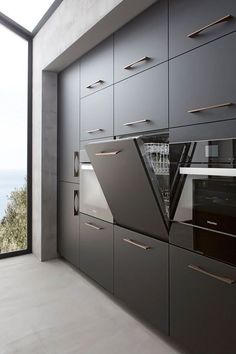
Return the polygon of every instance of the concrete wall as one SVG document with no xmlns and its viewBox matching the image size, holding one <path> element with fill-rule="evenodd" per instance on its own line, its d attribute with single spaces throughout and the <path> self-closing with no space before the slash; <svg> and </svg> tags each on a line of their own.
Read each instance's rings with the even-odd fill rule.
<svg viewBox="0 0 236 354">
<path fill-rule="evenodd" d="M 57 257 L 57 232 L 56 228 L 57 218 L 57 195 L 56 191 L 57 185 L 57 81 L 57 73 L 73 62 L 86 52 L 156 1 L 157 0 L 64 0 L 33 40 L 33 251 L 39 259 L 46 260 Z"/>
</svg>

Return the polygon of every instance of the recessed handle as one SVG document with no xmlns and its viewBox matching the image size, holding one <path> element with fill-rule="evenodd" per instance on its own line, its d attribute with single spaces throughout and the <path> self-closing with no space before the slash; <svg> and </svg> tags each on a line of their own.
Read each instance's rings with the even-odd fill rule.
<svg viewBox="0 0 236 354">
<path fill-rule="evenodd" d="M 85 87 L 89 89 L 95 88 L 93 87 L 99 85 L 100 85 L 104 83 L 104 81 L 100 79 L 92 83 Z"/>
<path fill-rule="evenodd" d="M 150 57 L 146 56 L 143 57 L 129 64 L 122 68 L 126 70 L 132 69 L 132 67 L 144 61 L 147 61 L 151 59 Z"/>
<path fill-rule="evenodd" d="M 94 154 L 97 156 L 113 156 L 118 154 L 119 153 L 121 152 L 119 151 L 113 151 L 111 152 L 101 152 Z"/>
<path fill-rule="evenodd" d="M 79 212 L 79 192 L 78 190 L 74 190 L 74 216 L 78 216 Z"/>
<path fill-rule="evenodd" d="M 87 129 L 86 133 L 90 134 L 103 131 L 103 129 L 99 128 L 96 129 L 88 130 Z"/>
<path fill-rule="evenodd" d="M 132 240 L 130 239 L 124 238 L 123 241 L 130 244 L 135 246 L 144 250 L 149 250 L 152 248 L 149 246 L 147 246 L 140 243 Z"/>
<path fill-rule="evenodd" d="M 198 108 L 194 109 L 188 111 L 188 113 L 196 113 L 208 110 L 221 108 L 224 107 L 228 107 L 234 104 L 232 102 L 228 102 L 226 103 L 225 103 L 214 105 L 203 107 Z"/>
<path fill-rule="evenodd" d="M 96 230 L 101 230 L 104 228 L 102 228 L 90 223 L 84 223 L 85 225 Z"/>
<path fill-rule="evenodd" d="M 198 266 L 190 264 L 188 267 L 189 268 L 200 273 L 208 276 L 212 278 L 216 279 L 229 285 L 231 285 L 235 283 L 235 280 L 231 279 L 227 277 L 218 276 L 218 275 L 211 273 Z"/>
<path fill-rule="evenodd" d="M 74 152 L 74 177 L 79 177 L 79 152 Z"/>
<path fill-rule="evenodd" d="M 124 123 L 123 126 L 128 126 L 138 124 L 144 123 L 148 123 L 151 121 L 148 119 L 143 119 L 141 120 L 140 120 L 129 122 Z"/>
<path fill-rule="evenodd" d="M 202 32 L 208 29 L 209 28 L 221 23 L 224 22 L 231 20 L 233 17 L 233 16 L 229 14 L 225 16 L 213 22 L 212 22 L 205 26 L 189 34 L 187 34 L 188 39 L 189 38 L 192 38 L 198 35 Z"/>
</svg>

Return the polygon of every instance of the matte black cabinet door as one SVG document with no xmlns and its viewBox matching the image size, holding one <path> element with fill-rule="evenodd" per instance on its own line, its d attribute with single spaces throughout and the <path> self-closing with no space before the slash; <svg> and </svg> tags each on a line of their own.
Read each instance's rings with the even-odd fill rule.
<svg viewBox="0 0 236 354">
<path fill-rule="evenodd" d="M 139 132 L 163 129 L 168 127 L 168 63 L 164 63 L 123 81 L 114 85 L 114 134 L 117 135 L 130 134 Z"/>
<path fill-rule="evenodd" d="M 80 269 L 99 284 L 107 290 L 113 294 L 113 224 L 108 223 L 86 215 L 80 213 Z"/>
<path fill-rule="evenodd" d="M 81 100 L 81 140 L 85 140 L 113 136 L 113 87 L 111 86 L 92 95 L 85 97 Z"/>
<path fill-rule="evenodd" d="M 228 119 L 236 118 L 236 86 L 235 75 L 236 49 L 235 45 L 236 37 L 236 33 L 233 33 L 219 39 L 188 53 L 171 60 L 169 65 L 170 85 L 170 127 L 195 124 Z"/>
<path fill-rule="evenodd" d="M 141 316 L 143 319 L 147 320 L 150 324 L 167 333 L 168 331 L 168 244 L 128 230 L 117 226 L 114 226 L 114 238 L 115 242 L 114 249 L 114 255 L 115 259 L 114 266 L 114 291 L 115 295 Z"/>
<path fill-rule="evenodd" d="M 224 264 L 170 245 L 170 335 L 187 348 L 190 353 L 199 354 L 235 354 L 236 338 L 235 334 L 236 320 L 235 314 L 236 310 L 236 284 L 229 284 L 230 280 L 236 280 L 236 268 Z"/>
<path fill-rule="evenodd" d="M 81 97 L 95 92 L 112 84 L 113 82 L 113 37 L 109 37 L 100 44 L 93 49 L 88 53 L 81 59 Z"/>
<path fill-rule="evenodd" d="M 168 58 L 168 19 L 167 0 L 160 0 L 154 5 L 116 32 L 114 36 L 114 70 L 115 82 L 119 81 L 155 65 L 167 60 Z"/>
<path fill-rule="evenodd" d="M 59 75 L 58 90 L 58 110 L 59 112 L 58 123 L 58 177 L 60 181 L 74 182 L 75 183 L 79 182 L 79 64 L 75 63 L 64 71 Z"/>
<path fill-rule="evenodd" d="M 209 0 L 200 1 L 192 0 L 170 0 L 169 4 L 169 53 L 171 57 L 181 54 L 226 34 L 236 30 L 236 2 L 233 0 L 219 0 L 221 1 Z"/>
<path fill-rule="evenodd" d="M 58 250 L 61 256 L 77 267 L 78 267 L 79 263 L 79 185 L 70 183 L 63 182 L 59 182 L 58 187 Z"/>
</svg>

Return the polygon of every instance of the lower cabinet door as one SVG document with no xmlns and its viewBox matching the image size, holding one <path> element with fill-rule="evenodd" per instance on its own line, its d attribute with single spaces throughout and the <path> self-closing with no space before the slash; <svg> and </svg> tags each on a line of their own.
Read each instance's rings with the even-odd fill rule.
<svg viewBox="0 0 236 354">
<path fill-rule="evenodd" d="M 59 182 L 58 189 L 58 248 L 59 254 L 71 263 L 77 267 L 78 267 L 79 263 L 79 185 L 71 183 L 63 182 Z"/>
<path fill-rule="evenodd" d="M 170 335 L 187 348 L 190 353 L 199 354 L 236 354 L 236 337 L 235 333 L 236 323 L 236 282 L 236 268 L 191 252 L 184 250 L 174 246 L 170 246 Z"/>
<path fill-rule="evenodd" d="M 80 214 L 80 270 L 82 271 L 111 293 L 113 293 L 113 224 L 111 224 L 83 214 Z"/>
<path fill-rule="evenodd" d="M 168 244 L 120 227 L 115 226 L 114 233 L 114 238 L 115 242 L 114 249 L 114 294 L 145 320 L 153 326 L 167 333 L 168 333 Z"/>
</svg>

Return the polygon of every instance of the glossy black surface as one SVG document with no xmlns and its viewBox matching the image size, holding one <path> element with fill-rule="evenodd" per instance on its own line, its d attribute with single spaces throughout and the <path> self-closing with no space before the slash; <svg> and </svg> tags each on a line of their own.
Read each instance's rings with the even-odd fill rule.
<svg viewBox="0 0 236 354">
<path fill-rule="evenodd" d="M 230 139 L 226 140 L 204 141 L 197 142 L 174 144 L 170 144 L 171 174 L 171 218 L 172 224 L 170 232 L 170 241 L 175 244 L 195 251 L 202 254 L 236 265 L 236 175 L 235 171 L 236 139 Z"/>
</svg>

